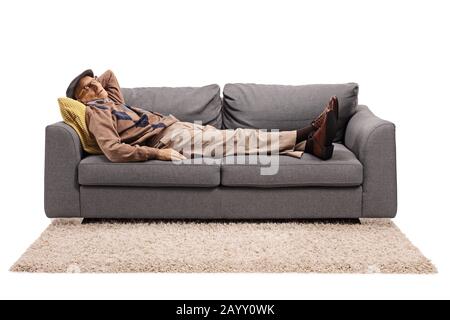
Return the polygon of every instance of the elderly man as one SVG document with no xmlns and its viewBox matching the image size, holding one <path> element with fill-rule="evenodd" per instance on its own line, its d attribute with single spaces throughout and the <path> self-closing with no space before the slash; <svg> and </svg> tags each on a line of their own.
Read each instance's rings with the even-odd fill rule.
<svg viewBox="0 0 450 320">
<path fill-rule="evenodd" d="M 66 92 L 67 97 L 78 100 L 86 105 L 86 123 L 89 131 L 95 138 L 101 150 L 110 161 L 117 162 L 145 161 L 150 159 L 167 160 L 181 160 L 198 155 L 203 156 L 211 156 L 210 152 L 216 157 L 220 157 L 233 154 L 284 154 L 293 155 L 297 150 L 297 155 L 306 152 L 310 153 L 324 160 L 328 159 L 332 156 L 333 148 L 332 142 L 335 137 L 338 114 L 338 101 L 336 97 L 332 97 L 322 113 L 308 126 L 298 130 L 275 132 L 266 132 L 256 129 L 220 130 L 208 125 L 204 126 L 197 124 L 181 121 L 172 115 L 165 115 L 126 105 L 117 79 L 110 69 L 97 78 L 90 69 L 85 71 L 72 80 Z M 248 145 L 248 141 L 255 141 L 254 145 Z M 198 151 L 193 145 L 202 146 Z"/>
</svg>

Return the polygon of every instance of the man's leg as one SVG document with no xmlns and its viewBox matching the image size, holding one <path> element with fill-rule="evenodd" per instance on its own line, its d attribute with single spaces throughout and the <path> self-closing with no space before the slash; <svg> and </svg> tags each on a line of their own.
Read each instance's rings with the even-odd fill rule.
<svg viewBox="0 0 450 320">
<path fill-rule="evenodd" d="M 197 127 L 197 133 L 193 129 L 194 145 L 198 146 L 201 145 L 201 155 L 209 157 L 218 157 L 234 155 L 255 155 L 259 154 L 267 155 L 299 150 L 304 150 L 306 136 L 302 137 L 298 141 L 298 130 L 275 132 L 269 132 L 265 130 L 257 129 L 244 129 L 244 128 L 220 130 L 208 125 L 207 126 Z M 198 155 L 200 152 L 193 152 Z"/>
<path fill-rule="evenodd" d="M 298 134 L 297 130 L 276 132 L 267 132 L 266 130 L 254 129 L 247 129 L 239 128 L 234 130 L 230 129 L 221 130 L 209 125 L 205 126 L 193 123 L 185 122 L 177 122 L 166 129 L 157 137 L 159 140 L 159 146 L 165 148 L 171 148 L 181 153 L 189 158 L 202 157 L 207 157 L 220 158 L 224 156 L 235 155 L 268 154 L 277 154 L 286 151 L 294 151 L 299 144 L 297 141 Z"/>
<path fill-rule="evenodd" d="M 297 135 L 296 142 L 297 144 L 303 141 L 307 140 L 308 136 L 313 132 L 316 130 L 312 125 L 307 126 L 307 127 L 297 130 Z"/>
<path fill-rule="evenodd" d="M 295 130 L 290 131 L 270 132 L 258 129 L 245 129 L 240 128 L 233 130 L 225 130 L 226 140 L 226 145 L 228 148 L 224 150 L 224 155 L 254 155 L 258 154 L 269 155 L 278 154 L 287 151 L 293 151 L 297 143 L 297 131 Z"/>
<path fill-rule="evenodd" d="M 240 128 L 233 130 L 229 129 L 221 130 L 209 125 L 205 126 L 187 122 L 177 122 L 162 132 L 161 140 L 166 147 L 174 149 L 189 158 L 206 156 L 218 158 L 230 155 L 273 154 L 286 154 L 301 157 L 303 150 L 325 160 L 332 156 L 332 141 L 335 135 L 338 110 L 338 102 L 336 97 L 332 97 L 325 109 L 309 126 L 298 130 L 273 132 L 257 129 L 244 129 Z"/>
</svg>

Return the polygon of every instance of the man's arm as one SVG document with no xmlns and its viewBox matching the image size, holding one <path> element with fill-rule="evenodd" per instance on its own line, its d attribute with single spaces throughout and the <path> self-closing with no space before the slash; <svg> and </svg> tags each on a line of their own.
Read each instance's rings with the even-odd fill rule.
<svg viewBox="0 0 450 320">
<path fill-rule="evenodd" d="M 110 110 L 103 110 L 95 108 L 90 108 L 88 107 L 86 111 L 86 119 L 89 130 L 95 138 L 101 150 L 110 161 L 115 162 L 128 162 L 145 161 L 151 159 L 157 159 L 159 149 L 146 146 L 141 146 L 137 145 L 133 146 L 122 142 L 114 123 Z"/>
<path fill-rule="evenodd" d="M 98 80 L 106 91 L 107 91 L 108 95 L 108 97 L 116 103 L 122 104 L 125 103 L 123 95 L 122 95 L 118 81 L 114 74 L 111 70 L 107 70 L 107 71 L 102 74 L 102 75 L 98 77 Z"/>
</svg>

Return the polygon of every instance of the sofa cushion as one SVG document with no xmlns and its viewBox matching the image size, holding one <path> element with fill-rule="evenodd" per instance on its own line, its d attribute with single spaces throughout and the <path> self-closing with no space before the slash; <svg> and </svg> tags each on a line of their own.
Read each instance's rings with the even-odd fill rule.
<svg viewBox="0 0 450 320">
<path fill-rule="evenodd" d="M 66 97 L 62 97 L 58 99 L 58 103 L 60 108 L 60 112 L 62 116 L 64 122 L 72 127 L 78 135 L 79 138 L 84 151 L 91 154 L 103 154 L 95 138 L 89 131 L 87 127 L 85 115 L 86 113 L 86 106 L 82 103 L 76 100 Z"/>
<path fill-rule="evenodd" d="M 180 120 L 189 122 L 200 121 L 204 125 L 208 124 L 221 129 L 222 123 L 222 111 L 221 113 L 222 104 L 220 96 L 220 87 L 215 84 L 201 87 L 153 87 L 121 88 L 125 100 L 128 105 L 139 107 L 148 110 L 157 112 L 165 115 L 172 114 Z"/>
<path fill-rule="evenodd" d="M 303 154 L 301 159 L 285 156 L 280 156 L 278 173 L 274 175 L 261 175 L 261 168 L 269 168 L 270 164 L 262 163 L 251 164 L 257 161 L 258 156 L 243 156 L 227 157 L 223 159 L 221 167 L 221 183 L 223 186 L 238 187 L 309 187 L 313 186 L 326 187 L 339 187 L 360 186 L 363 180 L 363 169 L 362 165 L 351 151 L 341 144 L 335 143 L 335 149 L 332 158 L 326 161 L 321 160 L 307 153 Z M 272 163 L 272 169 L 276 167 Z"/>
<path fill-rule="evenodd" d="M 358 101 L 358 84 L 354 83 L 346 84 L 324 84 L 295 86 L 281 85 L 239 84 L 226 84 L 224 88 L 223 123 L 225 128 L 234 129 L 239 127 L 248 128 L 291 130 L 299 129 L 307 125 L 321 113 L 331 96 L 337 95 L 340 107 L 339 111 L 338 131 L 335 141 L 342 141 L 344 136 L 345 128 L 349 119 L 355 112 Z"/>
<path fill-rule="evenodd" d="M 197 164 L 191 163 L 191 160 L 185 160 L 183 164 L 177 164 L 170 161 L 162 161 L 154 160 L 142 162 L 114 163 L 110 162 L 104 155 L 91 155 L 81 160 L 78 167 L 78 174 L 79 184 L 83 185 L 124 186 L 166 187 L 214 187 L 220 185 L 220 164 Z"/>
</svg>

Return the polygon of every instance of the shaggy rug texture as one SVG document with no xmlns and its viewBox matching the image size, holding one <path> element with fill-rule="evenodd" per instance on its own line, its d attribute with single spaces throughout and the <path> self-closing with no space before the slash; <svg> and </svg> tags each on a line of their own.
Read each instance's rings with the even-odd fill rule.
<svg viewBox="0 0 450 320">
<path fill-rule="evenodd" d="M 436 269 L 402 233 L 392 221 L 367 219 L 355 222 L 292 221 L 248 222 L 124 221 L 104 220 L 81 223 L 80 219 L 70 220 L 55 220 L 10 269 L 15 272 L 78 273 L 183 272 L 261 272 L 265 273 L 280 272 L 311 273 L 403 273 L 422 274 L 435 273 Z"/>
</svg>

